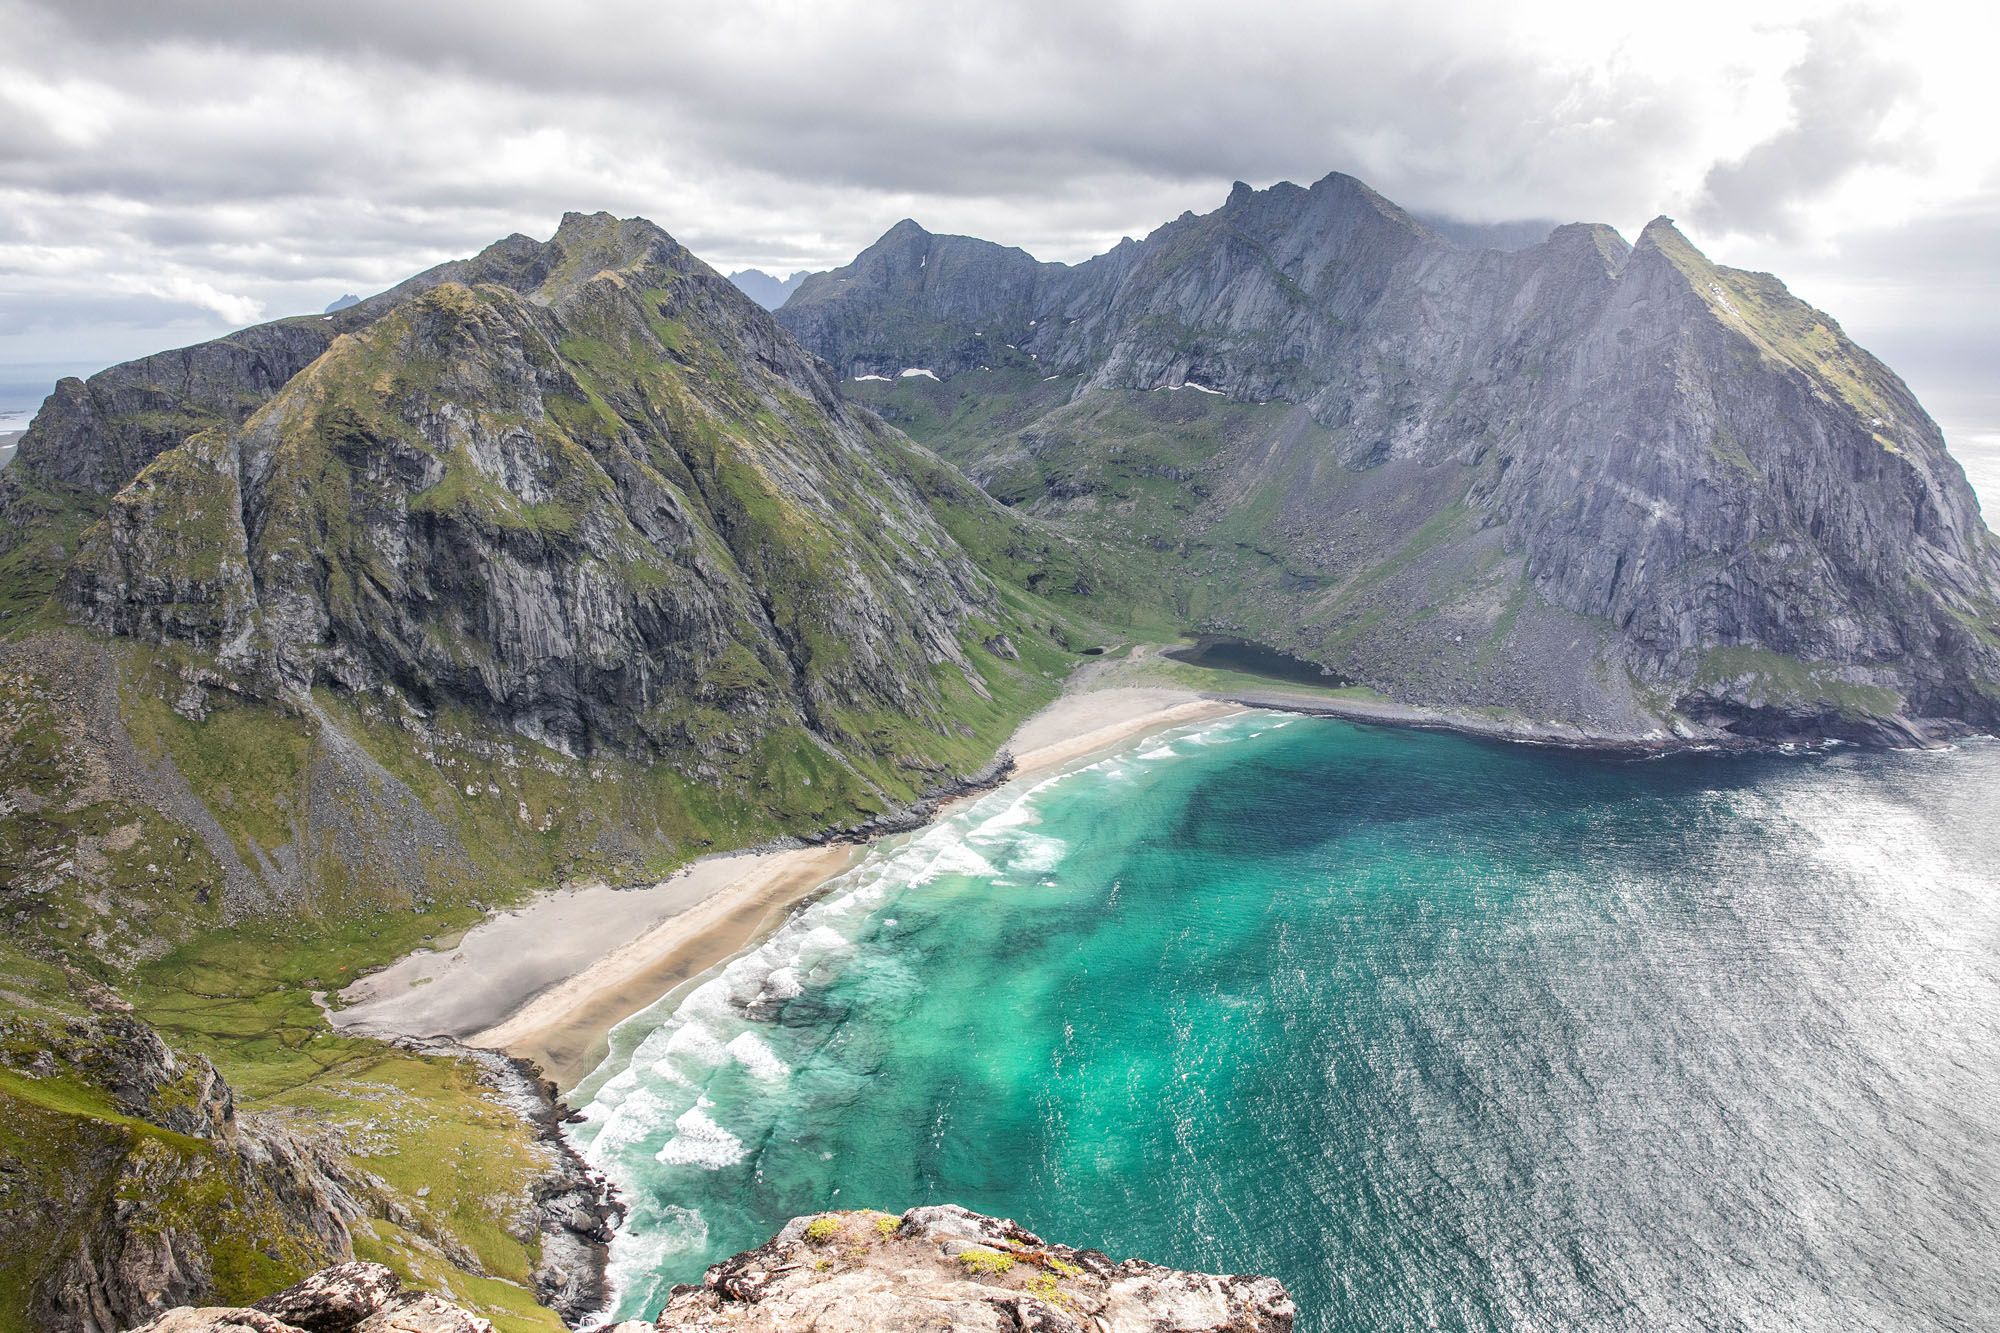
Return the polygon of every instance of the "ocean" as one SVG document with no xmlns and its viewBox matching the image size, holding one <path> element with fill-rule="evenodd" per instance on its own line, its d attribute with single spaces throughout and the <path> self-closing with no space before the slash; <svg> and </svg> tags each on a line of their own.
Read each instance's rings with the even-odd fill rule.
<svg viewBox="0 0 2000 1333">
<path fill-rule="evenodd" d="M 1947 752 L 1620 758 L 1254 712 L 1158 736 L 1077 772 L 1003 788 L 875 852 L 762 947 L 614 1033 L 613 1056 L 579 1091 L 583 1150 L 620 1183 L 633 1212 L 612 1253 L 620 1316 L 652 1315 L 668 1290 L 804 1212 L 950 1201 L 1017 1220 L 1053 1240 L 1197 1270 L 1276 1274 L 1299 1301 L 1301 1330 L 1974 1330 L 2000 1326 L 2000 744 L 1975 742 Z"/>
</svg>

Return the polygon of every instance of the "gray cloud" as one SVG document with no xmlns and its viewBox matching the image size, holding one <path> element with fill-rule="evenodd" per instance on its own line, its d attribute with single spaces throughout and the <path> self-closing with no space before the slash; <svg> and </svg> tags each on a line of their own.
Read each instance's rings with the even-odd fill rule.
<svg viewBox="0 0 2000 1333">
<path fill-rule="evenodd" d="M 1259 184 L 1350 170 L 1414 209 L 1485 221 L 1548 216 L 1632 223 L 1678 207 L 1709 233 L 1737 232 L 1767 266 L 1789 273 L 1829 248 L 1795 243 L 1823 186 L 1910 150 L 1890 121 L 1909 91 L 1901 57 L 1877 51 L 1874 21 L 1852 13 L 1804 24 L 1805 57 L 1788 63 L 1782 46 L 1723 7 L 1680 25 L 1612 15 L 1460 0 L 1373 0 L 1327 7 L 1258 0 L 786 3 L 775 0 L 600 0 L 559 13 L 531 0 L 489 0 L 477 6 L 355 0 L 336 6 L 209 0 L 0 0 L 0 365 L 117 358 L 223 331 L 234 317 L 315 310 L 344 290 L 368 292 L 516 230 L 545 236 L 570 208 L 646 214 L 719 267 L 787 271 L 842 262 L 902 215 L 1073 261 L 1190 209 L 1214 208 L 1237 177 Z M 1760 87 L 1792 106 L 1794 124 L 1730 118 L 1727 107 Z M 1651 54 L 1686 35 L 1681 57 Z"/>
<path fill-rule="evenodd" d="M 1806 53 L 1785 75 L 1794 119 L 1791 125 L 1754 146 L 1739 159 L 1715 165 L 1707 176 L 1696 216 L 1702 223 L 1731 231 L 1791 237 L 1801 230 L 1801 214 L 1860 169 L 1874 164 L 1904 162 L 1925 150 L 1911 135 L 1887 132 L 1885 123 L 1918 89 L 1918 72 L 1894 56 L 1885 54 L 1877 40 L 1879 20 L 1866 11 L 1850 10 L 1807 27 Z"/>
</svg>

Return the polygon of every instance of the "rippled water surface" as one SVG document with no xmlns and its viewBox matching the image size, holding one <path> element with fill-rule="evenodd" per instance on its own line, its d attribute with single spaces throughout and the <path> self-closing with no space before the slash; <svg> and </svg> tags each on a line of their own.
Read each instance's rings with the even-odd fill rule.
<svg viewBox="0 0 2000 1333">
<path fill-rule="evenodd" d="M 1950 753 L 1623 761 L 1257 713 L 1171 734 L 1077 773 L 1001 790 L 869 860 L 759 951 L 620 1031 L 614 1058 L 588 1085 L 587 1153 L 622 1182 L 635 1211 L 613 1252 L 623 1314 L 655 1311 L 667 1288 L 813 1209 L 958 1201 L 1065 1241 L 1194 1269 L 1276 1273 L 1300 1300 L 1302 1329 L 1995 1329 L 2000 1321 L 2000 746 L 1978 743 Z"/>
</svg>

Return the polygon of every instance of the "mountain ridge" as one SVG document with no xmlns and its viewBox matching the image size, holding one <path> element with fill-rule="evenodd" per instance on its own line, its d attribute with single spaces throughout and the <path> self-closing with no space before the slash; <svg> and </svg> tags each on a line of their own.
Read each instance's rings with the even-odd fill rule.
<svg viewBox="0 0 2000 1333">
<path fill-rule="evenodd" d="M 1354 178 L 1335 173 L 1310 186 L 1236 187 L 1217 211 L 1183 216 L 1073 267 L 901 222 L 848 265 L 808 282 L 778 316 L 867 402 L 963 466 L 1003 499 L 1177 572 L 1176 605 L 1195 626 L 1259 636 L 1412 704 L 1495 708 L 1628 740 L 1839 737 L 1899 743 L 2000 725 L 2000 554 L 1938 429 L 1897 376 L 1771 277 L 1713 265 L 1664 217 L 1629 243 L 1603 224 L 1569 224 L 1516 251 L 1454 243 Z M 1185 388 L 1203 403 L 1165 407 L 1140 396 Z M 940 384 L 893 380 L 910 365 L 932 370 Z"/>
<path fill-rule="evenodd" d="M 814 274 L 808 270 L 797 270 L 782 279 L 759 269 L 750 268 L 728 274 L 728 280 L 766 310 L 774 310 L 782 306 L 804 281 Z"/>
</svg>

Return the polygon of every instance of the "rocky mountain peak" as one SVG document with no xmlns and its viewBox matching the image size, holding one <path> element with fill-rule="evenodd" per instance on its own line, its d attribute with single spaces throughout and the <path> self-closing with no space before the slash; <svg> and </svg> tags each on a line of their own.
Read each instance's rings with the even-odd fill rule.
<svg viewBox="0 0 2000 1333">
<path fill-rule="evenodd" d="M 1002 615 L 993 589 L 913 489 L 903 446 L 839 400 L 816 364 L 750 299 L 648 220 L 571 212 L 547 242 L 505 241 L 328 319 L 279 321 L 179 355 L 116 368 L 51 398 L 7 480 L 43 480 L 71 462 L 114 498 L 63 578 L 72 613 L 102 630 L 211 650 L 259 691 L 298 692 L 317 684 L 466 708 L 475 716 L 570 755 L 602 750 L 654 757 L 773 745 L 864 757 L 892 744 L 874 716 L 943 718 L 946 696 L 987 691 L 975 662 Z"/>
<path fill-rule="evenodd" d="M 915 304 L 859 273 L 810 312 L 784 310 L 783 322 L 830 362 L 910 365 L 918 334 L 940 375 L 980 369 L 978 331 L 999 328 L 1065 390 L 997 390 L 1027 401 L 962 413 L 1009 424 L 994 440 L 952 439 L 956 460 L 1020 498 L 1048 485 L 1047 511 L 1122 516 L 1137 488 L 1081 485 L 1078 477 L 1126 475 L 1122 453 L 1170 409 L 1149 395 L 1197 385 L 1204 402 L 1170 400 L 1179 438 L 1203 440 L 1156 466 L 1194 478 L 1160 515 L 1089 520 L 1093 535 L 1194 551 L 1203 532 L 1234 534 L 1189 565 L 1210 571 L 1243 541 L 1282 564 L 1284 588 L 1261 587 L 1267 571 L 1244 571 L 1260 610 L 1233 612 L 1230 628 L 1276 635 L 1305 656 L 1399 695 L 1506 708 L 1631 735 L 1730 729 L 1889 738 L 2000 722 L 2000 556 L 1936 427 L 1899 378 L 1773 277 L 1714 264 L 1665 216 L 1648 223 L 1633 246 L 1601 223 L 1555 226 L 1536 243 L 1489 245 L 1478 227 L 1435 230 L 1352 177 L 1334 172 L 1310 186 L 1234 187 L 1220 210 L 1170 221 L 1141 240 L 1075 266 L 1036 265 L 1005 304 L 981 305 L 990 284 L 941 269 Z M 1294 412 L 1268 421 L 1246 409 L 1284 404 Z"/>
<path fill-rule="evenodd" d="M 1636 259 L 1656 254 L 1693 279 L 1701 278 L 1714 267 L 1708 257 L 1681 232 L 1671 217 L 1661 215 L 1647 223 L 1632 246 L 1631 258 Z"/>
</svg>

